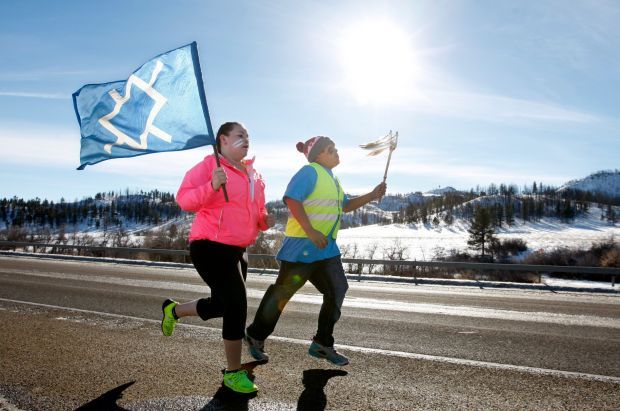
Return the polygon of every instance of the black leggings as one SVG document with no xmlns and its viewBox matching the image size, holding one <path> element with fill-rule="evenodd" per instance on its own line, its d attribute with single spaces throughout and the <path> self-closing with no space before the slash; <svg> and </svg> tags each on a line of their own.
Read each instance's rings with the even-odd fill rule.
<svg viewBox="0 0 620 411">
<path fill-rule="evenodd" d="M 190 255 L 194 266 L 202 278 L 211 289 L 211 298 L 198 299 L 197 308 L 198 315 L 204 320 L 221 317 L 223 318 L 222 338 L 228 340 L 238 340 L 243 338 L 247 312 L 247 299 L 245 285 L 245 281 L 247 273 L 247 263 L 243 256 L 245 248 L 215 242 L 208 240 L 195 240 L 190 243 Z"/>
</svg>

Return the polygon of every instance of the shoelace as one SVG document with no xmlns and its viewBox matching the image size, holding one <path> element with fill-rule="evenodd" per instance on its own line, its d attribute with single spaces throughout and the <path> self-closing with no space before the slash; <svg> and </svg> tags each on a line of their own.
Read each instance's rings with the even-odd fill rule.
<svg viewBox="0 0 620 411">
<path fill-rule="evenodd" d="M 235 383 L 238 383 L 240 379 L 242 379 L 245 374 L 246 376 L 247 372 L 248 371 L 242 370 L 231 374 L 234 374 L 231 376 Z"/>
</svg>

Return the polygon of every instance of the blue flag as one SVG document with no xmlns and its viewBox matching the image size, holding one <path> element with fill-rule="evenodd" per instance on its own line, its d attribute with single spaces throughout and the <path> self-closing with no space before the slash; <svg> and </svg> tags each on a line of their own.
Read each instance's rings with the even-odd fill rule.
<svg viewBox="0 0 620 411">
<path fill-rule="evenodd" d="M 164 151 L 178 151 L 216 143 L 209 116 L 197 51 L 197 46 L 194 42 L 188 45 L 159 55 L 138 68 L 126 81 L 86 85 L 73 94 L 73 101 L 81 132 L 80 166 L 78 170 L 108 159 L 135 156 Z"/>
</svg>

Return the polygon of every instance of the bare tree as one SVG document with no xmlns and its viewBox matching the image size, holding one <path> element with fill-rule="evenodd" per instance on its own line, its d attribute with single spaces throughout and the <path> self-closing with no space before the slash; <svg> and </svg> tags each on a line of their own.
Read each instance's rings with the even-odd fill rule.
<svg viewBox="0 0 620 411">
<path fill-rule="evenodd" d="M 394 261 L 404 261 L 407 259 L 406 252 L 407 248 L 401 242 L 398 238 L 393 241 L 392 246 L 384 247 L 383 251 L 383 255 L 384 259 Z M 399 265 L 385 265 L 382 271 L 388 275 L 402 274 L 405 270 L 405 266 Z"/>
<path fill-rule="evenodd" d="M 375 257 L 376 253 L 378 249 L 378 245 L 375 241 L 366 247 L 366 258 L 372 261 Z M 374 270 L 375 264 L 369 262 L 368 267 L 368 274 L 372 274 L 373 270 Z"/>
</svg>

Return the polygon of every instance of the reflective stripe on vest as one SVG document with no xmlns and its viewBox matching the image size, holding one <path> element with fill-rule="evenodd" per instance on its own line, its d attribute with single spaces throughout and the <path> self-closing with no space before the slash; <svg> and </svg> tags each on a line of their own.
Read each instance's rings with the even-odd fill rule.
<svg viewBox="0 0 620 411">
<path fill-rule="evenodd" d="M 344 195 L 337 178 L 331 176 L 322 166 L 317 163 L 310 163 L 317 173 L 317 180 L 313 191 L 303 202 L 303 207 L 313 228 L 327 236 L 333 228 L 332 237 L 335 239 L 340 226 L 340 216 L 342 212 L 342 203 L 344 199 Z M 291 215 L 289 215 L 285 232 L 287 237 L 307 238 L 307 235 L 297 220 Z"/>
</svg>

